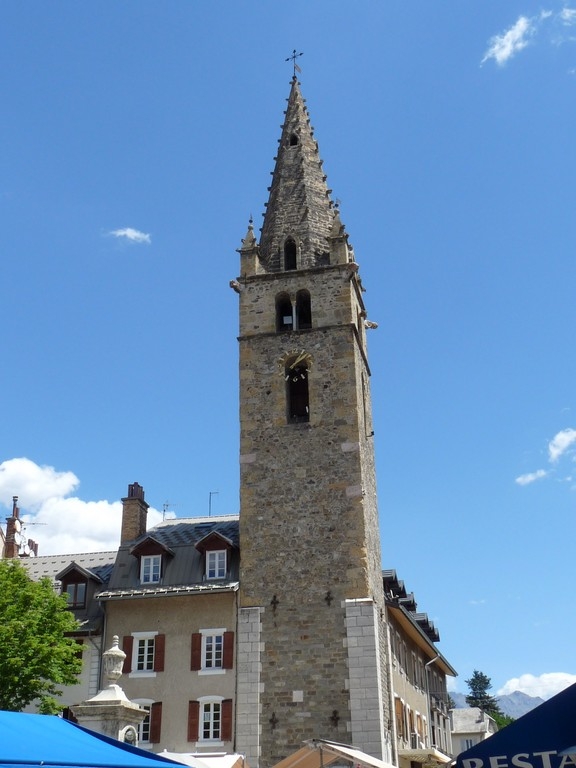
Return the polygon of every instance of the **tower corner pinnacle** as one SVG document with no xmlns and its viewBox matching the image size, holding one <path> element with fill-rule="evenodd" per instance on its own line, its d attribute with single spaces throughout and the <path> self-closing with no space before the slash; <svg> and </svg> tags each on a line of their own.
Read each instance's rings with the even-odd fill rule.
<svg viewBox="0 0 576 768">
<path fill-rule="evenodd" d="M 253 275 L 258 272 L 258 263 L 259 247 L 254 233 L 253 220 L 251 215 L 250 217 L 247 232 L 241 243 L 240 248 L 236 250 L 240 254 L 241 266 L 241 274 L 245 276 Z"/>
</svg>

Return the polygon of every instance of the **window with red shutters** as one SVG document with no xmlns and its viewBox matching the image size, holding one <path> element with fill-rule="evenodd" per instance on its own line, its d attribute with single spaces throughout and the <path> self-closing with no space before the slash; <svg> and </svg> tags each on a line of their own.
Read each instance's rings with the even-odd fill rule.
<svg viewBox="0 0 576 768">
<path fill-rule="evenodd" d="M 223 660 L 222 667 L 225 669 L 233 669 L 234 647 L 234 631 L 225 631 L 223 637 L 224 637 L 223 650 Z"/>
<path fill-rule="evenodd" d="M 191 671 L 199 671 L 202 667 L 202 633 L 193 633 L 191 637 Z"/>
<path fill-rule="evenodd" d="M 154 702 L 150 708 L 150 728 L 149 741 L 152 743 L 159 743 L 161 739 L 162 708 L 162 702 Z"/>
<path fill-rule="evenodd" d="M 123 637 L 122 649 L 126 656 L 123 663 L 123 668 L 122 670 L 123 674 L 127 674 L 131 672 L 132 668 L 132 656 L 133 644 L 134 638 L 130 635 Z"/>
<path fill-rule="evenodd" d="M 221 739 L 224 741 L 232 741 L 232 699 L 227 699 L 222 701 L 221 728 Z"/>
<path fill-rule="evenodd" d="M 200 705 L 198 701 L 189 701 L 188 718 L 188 741 L 197 741 L 199 738 L 199 719 Z"/>
<path fill-rule="evenodd" d="M 154 672 L 160 672 L 164 671 L 165 649 L 165 634 L 159 634 L 155 636 L 154 651 Z"/>
</svg>

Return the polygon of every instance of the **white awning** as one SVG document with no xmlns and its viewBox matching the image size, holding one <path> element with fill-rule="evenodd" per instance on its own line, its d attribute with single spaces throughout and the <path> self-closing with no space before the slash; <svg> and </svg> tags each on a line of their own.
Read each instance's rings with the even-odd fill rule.
<svg viewBox="0 0 576 768">
<path fill-rule="evenodd" d="M 453 758 L 447 755 L 433 747 L 429 748 L 415 749 L 402 749 L 398 750 L 398 756 L 412 762 L 420 763 L 429 766 L 443 765 L 452 762 Z"/>
<path fill-rule="evenodd" d="M 248 765 L 242 755 L 236 754 L 185 753 L 169 752 L 165 750 L 159 755 L 192 768 L 248 768 Z"/>
<path fill-rule="evenodd" d="M 318 739 L 305 742 L 306 746 L 276 764 L 273 768 L 322 768 L 335 762 L 344 759 L 364 768 L 393 768 L 390 764 L 383 761 L 351 746 Z"/>
</svg>

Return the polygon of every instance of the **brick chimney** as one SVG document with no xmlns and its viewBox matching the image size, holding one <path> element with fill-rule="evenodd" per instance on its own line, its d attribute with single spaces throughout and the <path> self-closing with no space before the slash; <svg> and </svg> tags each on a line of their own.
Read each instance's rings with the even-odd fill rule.
<svg viewBox="0 0 576 768">
<path fill-rule="evenodd" d="M 128 485 L 128 496 L 122 499 L 123 506 L 121 536 L 121 544 L 134 540 L 146 532 L 147 522 L 147 511 L 150 505 L 144 501 L 144 488 L 137 483 L 133 483 Z"/>
<path fill-rule="evenodd" d="M 19 519 L 19 513 L 20 511 L 17 505 L 18 496 L 13 496 L 13 505 L 12 516 L 6 519 L 6 535 L 3 554 L 3 558 L 15 558 L 19 556 L 19 545 L 16 540 L 21 529 L 21 523 Z"/>
</svg>

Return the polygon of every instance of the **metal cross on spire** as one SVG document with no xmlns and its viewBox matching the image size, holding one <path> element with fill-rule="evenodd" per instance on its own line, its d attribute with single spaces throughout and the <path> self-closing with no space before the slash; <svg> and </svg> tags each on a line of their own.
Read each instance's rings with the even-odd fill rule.
<svg viewBox="0 0 576 768">
<path fill-rule="evenodd" d="M 297 53 L 296 49 L 294 49 L 292 55 L 285 59 L 286 62 L 292 61 L 293 65 L 293 73 L 294 79 L 296 76 L 296 72 L 301 72 L 300 67 L 296 64 L 296 59 L 304 54 L 301 52 Z"/>
</svg>

